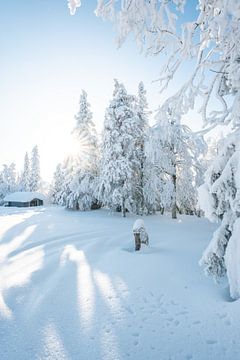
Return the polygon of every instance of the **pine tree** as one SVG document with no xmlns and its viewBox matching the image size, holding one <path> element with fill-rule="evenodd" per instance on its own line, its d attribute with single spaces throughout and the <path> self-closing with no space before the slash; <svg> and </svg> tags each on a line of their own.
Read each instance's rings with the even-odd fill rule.
<svg viewBox="0 0 240 360">
<path fill-rule="evenodd" d="M 0 204 L 4 203 L 3 202 L 4 197 L 8 194 L 14 192 L 18 190 L 17 176 L 16 171 L 16 167 L 14 163 L 12 163 L 9 165 L 4 164 L 2 172 L 0 174 Z"/>
<path fill-rule="evenodd" d="M 135 180 L 134 186 L 135 190 L 135 194 L 134 197 L 136 205 L 136 213 L 142 215 L 146 210 L 144 195 L 144 185 L 147 180 L 146 172 L 147 166 L 146 161 L 145 148 L 147 137 L 147 133 L 149 129 L 148 120 L 148 112 L 147 110 L 148 106 L 146 96 L 146 91 L 143 82 L 140 82 L 138 88 L 138 95 L 136 99 L 136 103 L 135 108 L 138 131 L 136 135 L 135 144 L 136 159 Z"/>
<path fill-rule="evenodd" d="M 53 176 L 53 180 L 51 185 L 50 194 L 51 203 L 63 205 L 62 203 L 63 189 L 63 185 L 65 180 L 64 171 L 62 164 L 58 164 L 55 171 Z"/>
<path fill-rule="evenodd" d="M 136 154 L 136 150 L 137 140 L 140 136 L 139 119 L 134 110 L 133 105 L 133 97 L 128 95 L 124 86 L 115 79 L 115 86 L 113 95 L 113 99 L 106 111 L 104 125 L 102 151 L 102 159 L 101 164 L 99 194 L 100 199 L 103 203 L 113 209 L 121 209 L 123 217 L 126 217 L 126 210 L 134 211 L 136 207 L 134 200 L 133 186 L 135 181 L 136 170 L 141 168 L 140 160 Z"/>
<path fill-rule="evenodd" d="M 87 93 L 83 90 L 80 98 L 79 107 L 79 111 L 75 117 L 76 125 L 73 131 L 73 135 L 79 147 L 77 157 L 74 161 L 74 164 L 72 168 L 71 179 L 68 183 L 69 194 L 67 195 L 66 204 L 68 208 L 79 210 L 89 210 L 96 205 L 97 200 L 95 195 L 96 181 L 98 173 L 98 146 L 97 135 L 94 123 L 92 119 L 92 113 L 90 110 L 90 105 L 87 100 Z"/>
<path fill-rule="evenodd" d="M 30 164 L 29 160 L 28 153 L 26 152 L 24 160 L 24 167 L 22 175 L 20 181 L 20 187 L 21 191 L 29 191 L 30 187 Z"/>
<path fill-rule="evenodd" d="M 30 173 L 29 190 L 34 192 L 39 190 L 40 186 L 41 179 L 40 174 L 40 162 L 39 157 L 38 148 L 39 147 L 35 146 L 32 151 L 31 164 Z"/>
</svg>

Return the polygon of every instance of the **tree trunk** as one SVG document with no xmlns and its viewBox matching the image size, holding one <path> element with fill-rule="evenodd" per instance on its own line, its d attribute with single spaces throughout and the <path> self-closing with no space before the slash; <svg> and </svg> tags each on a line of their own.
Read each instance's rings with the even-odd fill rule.
<svg viewBox="0 0 240 360">
<path fill-rule="evenodd" d="M 122 202 L 122 210 L 121 208 L 122 212 L 122 216 L 125 217 L 126 217 L 126 211 L 125 204 L 125 200 L 123 197 Z"/>
<path fill-rule="evenodd" d="M 134 234 L 135 240 L 135 251 L 139 251 L 141 247 L 141 244 L 140 233 L 136 233 Z"/>
<path fill-rule="evenodd" d="M 177 181 L 176 172 L 173 176 L 172 174 L 172 177 L 174 189 L 173 201 L 172 208 L 172 219 L 177 219 L 177 210 L 176 195 L 176 179 Z"/>
</svg>

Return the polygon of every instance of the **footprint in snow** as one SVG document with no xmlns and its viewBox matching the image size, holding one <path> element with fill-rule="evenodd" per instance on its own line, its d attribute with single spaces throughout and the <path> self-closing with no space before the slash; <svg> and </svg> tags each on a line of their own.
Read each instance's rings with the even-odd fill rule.
<svg viewBox="0 0 240 360">
<path fill-rule="evenodd" d="M 213 339 L 209 339 L 205 342 L 209 345 L 213 345 L 217 343 L 217 341 Z"/>
<path fill-rule="evenodd" d="M 125 311 L 126 309 L 129 313 L 134 314 L 134 312 L 131 308 L 130 306 L 125 306 Z"/>
<path fill-rule="evenodd" d="M 188 311 L 181 311 L 175 314 L 178 316 L 180 315 L 184 315 L 188 314 Z"/>
<path fill-rule="evenodd" d="M 135 332 L 136 333 L 132 333 L 132 336 L 137 337 L 139 336 L 139 333 Z"/>
<path fill-rule="evenodd" d="M 226 313 L 222 313 L 221 315 L 221 313 L 217 313 L 217 317 L 218 315 L 219 319 L 223 319 L 227 317 L 227 314 Z"/>
<path fill-rule="evenodd" d="M 198 320 L 197 320 L 193 322 L 194 325 L 198 325 L 202 322 Z"/>
<path fill-rule="evenodd" d="M 230 320 L 226 320 L 224 323 L 226 324 L 224 325 L 230 326 L 231 325 L 231 321 Z"/>
</svg>

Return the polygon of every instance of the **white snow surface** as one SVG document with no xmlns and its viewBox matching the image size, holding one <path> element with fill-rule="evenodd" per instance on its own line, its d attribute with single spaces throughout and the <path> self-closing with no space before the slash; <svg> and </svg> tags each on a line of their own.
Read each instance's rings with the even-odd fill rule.
<svg viewBox="0 0 240 360">
<path fill-rule="evenodd" d="M 240 351 L 239 334 L 240 308 L 239 301 L 231 302 L 229 296 L 228 289 L 214 285 L 211 279 L 204 276 L 197 263 L 216 226 L 205 219 L 200 219 L 193 216 L 181 216 L 175 221 L 167 216 L 156 215 L 144 217 L 151 241 L 151 246 L 143 246 L 139 252 L 135 252 L 132 226 L 137 217 L 129 215 L 124 219 L 118 213 L 112 214 L 105 210 L 86 212 L 67 211 L 58 206 L 26 209 L 0 207 L 0 360 L 66 359 L 111 360 L 123 359 L 146 360 L 191 360 L 215 359 L 222 360 L 238 360 Z"/>
<path fill-rule="evenodd" d="M 145 229 L 144 221 L 142 219 L 138 219 L 134 222 L 133 226 L 133 230 L 134 234 L 135 232 L 139 232 L 141 229 Z"/>
<path fill-rule="evenodd" d="M 233 227 L 232 235 L 229 241 L 228 246 L 226 250 L 225 259 L 227 271 L 227 273 L 230 285 L 230 293 L 232 298 L 235 299 L 240 298 L 240 291 L 239 293 L 240 286 L 240 282 L 239 284 L 240 278 L 239 279 L 240 269 L 240 262 L 239 264 L 240 254 L 239 238 L 240 234 L 240 219 L 237 219 Z"/>
<path fill-rule="evenodd" d="M 36 198 L 44 201 L 45 200 L 45 196 L 42 194 L 38 192 L 28 192 L 22 191 L 24 192 L 16 192 L 8 194 L 4 199 L 5 202 L 27 202 L 31 201 Z"/>
</svg>

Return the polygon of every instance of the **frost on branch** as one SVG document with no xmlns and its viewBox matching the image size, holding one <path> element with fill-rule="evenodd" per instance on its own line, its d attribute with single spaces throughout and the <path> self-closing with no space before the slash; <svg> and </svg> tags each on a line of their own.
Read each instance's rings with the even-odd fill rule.
<svg viewBox="0 0 240 360">
<path fill-rule="evenodd" d="M 68 0 L 68 7 L 70 10 L 70 14 L 73 15 L 74 15 L 77 9 L 77 8 L 81 6 L 81 0 Z"/>
<path fill-rule="evenodd" d="M 240 297 L 240 275 L 237 265 L 240 261 L 239 244 L 240 193 L 240 145 L 239 141 L 240 133 L 239 129 L 230 134 L 222 145 L 216 158 L 211 166 L 208 170 L 205 176 L 205 182 L 199 193 L 201 206 L 207 216 L 211 219 L 218 219 L 222 222 L 219 227 L 215 232 L 213 238 L 204 253 L 200 263 L 204 267 L 206 272 L 217 279 L 227 274 L 230 287 L 230 293 L 233 299 Z M 201 197 L 207 195 L 210 201 L 208 202 Z"/>
</svg>

